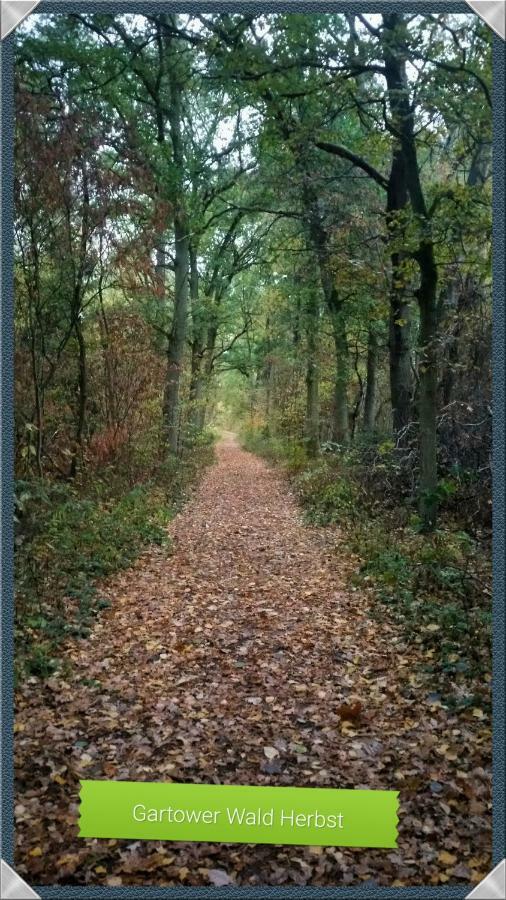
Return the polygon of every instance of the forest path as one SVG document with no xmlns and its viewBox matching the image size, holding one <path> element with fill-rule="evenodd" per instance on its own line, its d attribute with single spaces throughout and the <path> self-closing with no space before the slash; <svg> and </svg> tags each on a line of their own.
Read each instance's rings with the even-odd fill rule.
<svg viewBox="0 0 506 900">
<path fill-rule="evenodd" d="M 16 866 L 30 881 L 119 884 L 207 884 L 229 878 L 236 884 L 347 884 L 368 877 L 390 884 L 394 878 L 413 884 L 439 881 L 438 853 L 445 847 L 458 847 L 459 858 L 478 855 L 487 835 L 441 800 L 442 785 L 459 762 L 434 753 L 453 727 L 447 711 L 432 706 L 410 678 L 415 658 L 394 626 L 371 620 L 368 598 L 351 587 L 348 579 L 356 563 L 340 550 L 336 531 L 306 527 L 282 476 L 260 459 L 242 450 L 230 434 L 218 444 L 216 463 L 206 471 L 197 492 L 171 524 L 172 550 L 151 546 L 132 568 L 107 581 L 101 592 L 112 601 L 85 641 L 71 640 L 65 650 L 73 675 L 58 674 L 40 687 L 27 683 L 20 695 L 18 721 L 18 836 L 22 848 Z M 76 822 L 79 778 L 398 789 L 402 787 L 401 837 L 398 851 L 321 848 L 78 840 Z"/>
</svg>

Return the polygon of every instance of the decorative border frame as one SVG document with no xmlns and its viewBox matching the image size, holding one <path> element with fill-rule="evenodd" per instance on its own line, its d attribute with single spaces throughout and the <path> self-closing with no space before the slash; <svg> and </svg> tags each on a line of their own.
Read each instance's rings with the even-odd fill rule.
<svg viewBox="0 0 506 900">
<path fill-rule="evenodd" d="M 505 258 L 506 87 L 504 26 L 505 0 L 347 0 L 314 1 L 260 0 L 256 3 L 237 0 L 179 2 L 163 0 L 43 0 L 0 0 L 2 18 L 0 48 L 0 187 L 0 522 L 2 693 L 0 712 L 2 725 L 1 824 L 2 884 L 5 898 L 154 898 L 220 898 L 219 887 L 123 887 L 43 886 L 32 889 L 11 868 L 14 853 L 13 718 L 13 445 L 13 306 L 13 143 L 14 102 L 13 87 L 14 61 L 12 31 L 35 7 L 41 13 L 93 12 L 154 12 L 165 6 L 183 13 L 235 10 L 245 12 L 276 12 L 289 9 L 295 12 L 383 12 L 394 9 L 406 12 L 468 12 L 470 7 L 489 22 L 495 33 L 493 45 L 493 152 L 494 156 L 493 211 L 493 398 L 494 420 L 493 451 L 493 581 L 493 860 L 495 867 L 483 882 L 466 895 L 469 886 L 415 887 L 395 888 L 377 886 L 373 881 L 353 887 L 290 887 L 227 888 L 227 898 L 349 898 L 369 900 L 376 898 L 471 898 L 489 900 L 505 898 L 505 709 L 505 486 L 505 365 L 506 343 L 505 310 Z"/>
</svg>

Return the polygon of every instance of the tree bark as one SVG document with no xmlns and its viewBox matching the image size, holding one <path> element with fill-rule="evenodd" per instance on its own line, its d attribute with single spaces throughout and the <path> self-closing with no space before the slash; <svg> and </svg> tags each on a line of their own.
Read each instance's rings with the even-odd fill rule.
<svg viewBox="0 0 506 900">
<path fill-rule="evenodd" d="M 180 385 L 186 338 L 189 289 L 188 281 L 189 259 L 189 251 L 188 230 L 186 217 L 180 209 L 174 216 L 175 256 L 174 304 L 172 327 L 169 336 L 167 350 L 167 370 L 164 400 L 164 422 L 167 445 L 171 453 L 177 454 L 179 445 L 179 403 Z"/>
<path fill-rule="evenodd" d="M 318 264 L 322 289 L 327 308 L 331 319 L 335 350 L 334 403 L 332 429 L 332 438 L 336 443 L 345 444 L 349 442 L 348 382 L 349 376 L 348 350 L 345 319 L 342 300 L 339 296 L 335 283 L 335 275 L 332 268 L 327 233 L 321 220 L 316 196 L 306 175 L 304 186 L 304 203 L 307 215 L 308 236 L 314 249 Z"/>
<path fill-rule="evenodd" d="M 336 308 L 331 316 L 335 350 L 334 406 L 332 428 L 332 440 L 337 443 L 347 445 L 349 441 L 349 422 L 348 393 L 349 371 L 348 348 L 345 319 L 341 308 Z"/>
<path fill-rule="evenodd" d="M 78 346 L 78 368 L 77 391 L 77 403 L 75 441 L 75 446 L 71 461 L 70 472 L 70 477 L 75 478 L 78 466 L 78 458 L 83 458 L 84 440 L 84 434 L 86 419 L 87 397 L 87 362 L 86 345 L 81 321 L 79 315 L 77 315 L 75 326 L 75 333 Z"/>
<path fill-rule="evenodd" d="M 306 308 L 306 329 L 307 351 L 306 376 L 306 402 L 305 435 L 307 452 L 311 456 L 317 455 L 319 448 L 319 376 L 318 353 L 318 331 L 319 305 L 317 291 L 311 288 Z"/>
<path fill-rule="evenodd" d="M 167 115 L 172 146 L 173 199 L 174 253 L 174 304 L 172 325 L 167 346 L 167 371 L 163 406 L 164 420 L 164 429 L 168 450 L 176 455 L 179 448 L 179 397 L 186 339 L 189 296 L 190 246 L 189 235 L 189 226 L 184 193 L 184 152 L 182 138 L 182 101 L 183 87 L 179 70 L 180 62 L 172 46 L 173 38 L 169 35 L 165 40 L 166 58 L 168 65 L 169 87 L 169 100 Z M 174 29 L 176 25 L 176 17 L 168 16 Z"/>
<path fill-rule="evenodd" d="M 197 262 L 197 251 L 194 243 L 190 241 L 190 299 L 192 322 L 191 367 L 189 395 L 190 407 L 190 422 L 193 432 L 197 433 L 202 430 L 204 422 L 203 408 L 204 396 L 204 385 L 203 364 L 205 349 L 205 343 L 203 313 L 200 302 L 199 277 Z"/>
<path fill-rule="evenodd" d="M 405 235 L 405 212 L 409 199 L 407 180 L 406 164 L 399 132 L 394 137 L 392 161 L 387 189 L 387 212 L 386 219 L 391 247 L 391 269 L 389 331 L 389 364 L 393 433 L 401 441 L 407 437 L 406 430 L 411 418 L 411 404 L 413 381 L 411 358 L 411 310 L 405 295 L 403 264 L 405 257 L 402 246 Z M 406 88 L 405 63 L 396 57 L 389 41 L 385 53 L 386 77 L 393 123 L 398 132 L 402 126 L 403 104 Z"/>
<path fill-rule="evenodd" d="M 28 297 L 28 316 L 30 339 L 30 351 L 34 396 L 34 413 L 36 432 L 35 459 L 38 476 L 43 477 L 42 457 L 44 437 L 44 393 L 43 365 L 37 345 L 37 327 L 38 323 L 42 339 L 43 330 L 38 312 L 40 308 L 40 279 L 39 250 L 32 226 L 30 227 L 33 264 L 33 278 L 27 279 Z M 26 459 L 29 463 L 29 455 Z"/>
<path fill-rule="evenodd" d="M 262 376 L 262 379 L 265 385 L 265 432 L 267 437 L 271 436 L 273 432 L 271 418 L 273 405 L 272 401 L 273 385 L 273 364 L 271 354 L 271 345 L 270 316 L 267 314 L 265 325 L 265 334 L 266 354 Z"/>
<path fill-rule="evenodd" d="M 389 326 L 389 364 L 392 424 L 394 434 L 401 442 L 406 438 L 405 430 L 411 420 L 411 410 L 413 390 L 413 383 L 411 325 L 411 308 L 410 304 L 403 295 L 403 291 L 392 285 L 390 299 Z M 394 261 L 392 268 L 392 280 L 395 280 L 396 265 Z"/>
<path fill-rule="evenodd" d="M 419 402 L 420 452 L 420 511 L 424 529 L 430 531 L 435 528 L 437 515 L 437 441 L 436 419 L 438 381 L 437 376 L 437 305 L 436 301 L 437 279 L 437 269 L 429 248 L 423 248 L 418 256 L 421 274 L 421 283 L 417 293 L 420 310 L 420 379 Z"/>
<path fill-rule="evenodd" d="M 36 345 L 36 335 L 32 325 L 30 339 L 30 350 L 34 397 L 35 424 L 36 432 L 35 457 L 36 466 L 39 477 L 43 476 L 42 458 L 43 444 L 44 414 L 44 389 L 39 376 L 38 356 Z"/>
<path fill-rule="evenodd" d="M 99 320 L 100 341 L 101 345 L 104 371 L 105 417 L 108 426 L 112 427 L 118 425 L 118 420 L 111 350 L 109 327 L 104 301 L 103 292 L 102 244 L 102 239 L 100 245 L 100 270 L 98 286 L 99 307 L 100 311 Z"/>
<path fill-rule="evenodd" d="M 406 75 L 403 43 L 406 39 L 404 18 L 399 13 L 384 14 L 383 54 L 393 127 L 399 139 L 405 167 L 406 185 L 419 232 L 419 247 L 414 254 L 420 273 L 420 284 L 416 293 L 420 314 L 419 357 L 419 441 L 420 463 L 419 500 L 423 528 L 427 531 L 435 529 L 437 515 L 437 444 L 436 421 L 437 399 L 437 294 L 438 274 L 431 227 L 420 177 L 414 128 L 414 109 L 411 103 Z"/>
<path fill-rule="evenodd" d="M 374 431 L 375 427 L 377 396 L 377 374 L 378 352 L 377 337 L 373 327 L 370 325 L 368 335 L 367 362 L 366 385 L 364 402 L 363 425 L 365 431 L 371 433 Z"/>
<path fill-rule="evenodd" d="M 70 469 L 70 477 L 75 478 L 78 466 L 78 457 L 83 463 L 84 439 L 87 405 L 87 389 L 88 385 L 86 344 L 81 316 L 83 312 L 83 296 L 85 289 L 85 270 L 90 229 L 90 196 L 88 174 L 85 162 L 82 163 L 82 190 L 83 194 L 79 258 L 79 264 L 75 273 L 72 302 L 72 316 L 78 348 L 77 397 L 75 444 Z"/>
</svg>

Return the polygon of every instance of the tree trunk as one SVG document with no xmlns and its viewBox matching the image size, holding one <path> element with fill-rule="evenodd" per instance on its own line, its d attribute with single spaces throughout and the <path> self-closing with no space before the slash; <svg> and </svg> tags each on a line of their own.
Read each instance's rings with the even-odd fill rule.
<svg viewBox="0 0 506 900">
<path fill-rule="evenodd" d="M 267 436 L 271 436 L 273 432 L 271 420 L 273 404 L 272 405 L 273 373 L 273 364 L 271 354 L 270 316 L 267 314 L 265 326 L 265 335 L 266 353 L 262 375 L 262 380 L 265 385 L 265 432 Z"/>
<path fill-rule="evenodd" d="M 43 385 L 39 377 L 39 370 L 37 356 L 36 339 L 34 330 L 32 326 L 30 345 L 31 362 L 34 396 L 35 422 L 36 432 L 35 459 L 38 477 L 43 477 L 42 457 L 43 443 L 44 413 L 44 392 Z"/>
<path fill-rule="evenodd" d="M 334 405 L 332 427 L 332 439 L 338 443 L 346 445 L 349 441 L 349 420 L 347 392 L 349 373 L 346 325 L 342 301 L 337 291 L 328 242 L 328 235 L 322 223 L 318 207 L 317 198 L 306 174 L 303 194 L 305 207 L 308 217 L 307 221 L 308 235 L 315 252 L 318 263 L 322 289 L 328 311 L 331 318 L 335 349 Z"/>
<path fill-rule="evenodd" d="M 34 414 L 36 433 L 35 458 L 37 473 L 41 478 L 43 474 L 42 459 L 44 429 L 44 384 L 42 364 L 43 355 L 38 351 L 37 330 L 37 325 L 40 320 L 37 310 L 40 300 L 39 262 L 38 248 L 34 240 L 32 244 L 33 249 L 34 269 L 33 285 L 28 284 L 28 323 L 30 339 L 30 353 L 34 398 Z M 28 468 L 30 463 L 30 450 L 28 450 L 27 461 Z"/>
<path fill-rule="evenodd" d="M 83 200 L 80 245 L 79 264 L 76 274 L 73 292 L 72 307 L 72 315 L 74 323 L 74 332 L 77 340 L 78 348 L 77 408 L 76 414 L 77 418 L 75 437 L 75 446 L 70 468 L 70 477 L 75 478 L 78 466 L 78 458 L 83 462 L 83 450 L 87 403 L 87 364 L 86 345 L 81 317 L 83 312 L 84 276 L 89 236 L 90 195 L 87 168 L 83 161 L 82 170 L 82 180 Z"/>
<path fill-rule="evenodd" d="M 105 309 L 102 286 L 103 275 L 101 270 L 99 278 L 99 284 L 98 288 L 100 311 L 99 322 L 100 340 L 103 360 L 104 374 L 105 414 L 105 418 L 108 426 L 112 427 L 118 425 L 118 420 L 111 353 L 109 326 Z"/>
<path fill-rule="evenodd" d="M 452 400 L 455 379 L 456 369 L 460 356 L 460 337 L 467 317 L 473 304 L 473 298 L 476 299 L 476 292 L 472 286 L 472 276 L 467 275 L 464 280 L 464 285 L 459 287 L 460 279 L 455 275 L 447 284 L 440 296 L 438 315 L 438 323 L 441 331 L 447 325 L 449 319 L 451 332 L 446 339 L 446 348 L 441 384 L 441 393 L 443 406 L 447 406 Z M 468 186 L 473 187 L 478 184 L 483 185 L 489 176 L 490 158 L 490 145 L 484 141 L 479 141 L 475 150 L 467 179 Z"/>
<path fill-rule="evenodd" d="M 345 445 L 349 443 L 349 421 L 348 398 L 347 394 L 349 374 L 348 347 L 345 320 L 341 310 L 332 314 L 332 325 L 335 349 L 334 405 L 332 427 L 332 440 L 337 443 Z"/>
<path fill-rule="evenodd" d="M 172 147 L 172 160 L 173 186 L 172 191 L 174 214 L 174 305 L 172 326 L 168 341 L 167 352 L 167 369 L 163 408 L 164 416 L 164 429 L 168 450 L 177 455 L 179 444 L 179 397 L 186 339 L 189 292 L 190 253 L 189 226 L 185 202 L 184 185 L 184 152 L 182 140 L 182 97 L 183 89 L 178 68 L 181 62 L 174 53 L 170 35 L 165 41 L 170 89 L 169 105 L 167 111 Z M 169 16 L 170 24 L 175 27 L 177 17 Z"/>
<path fill-rule="evenodd" d="M 201 418 L 200 413 L 200 409 L 203 397 L 202 352 L 203 354 L 203 346 L 195 341 L 192 344 L 192 351 L 190 381 L 189 393 L 190 415 L 190 421 L 193 431 L 197 432 L 200 428 L 199 425 Z"/>
<path fill-rule="evenodd" d="M 186 337 L 189 290 L 188 278 L 189 270 L 189 252 L 188 229 L 185 217 L 180 209 L 175 215 L 174 225 L 175 247 L 174 311 L 171 331 L 169 337 L 167 349 L 167 370 L 164 400 L 164 423 L 167 446 L 171 453 L 177 454 L 179 443 L 179 399 L 181 375 L 183 364 Z"/>
<path fill-rule="evenodd" d="M 405 430 L 411 419 L 411 405 L 413 389 L 413 375 L 411 354 L 412 350 L 411 329 L 411 309 L 410 304 L 404 296 L 403 290 L 395 287 L 395 280 L 398 269 L 395 259 L 399 254 L 392 254 L 392 284 L 390 298 L 389 327 L 389 364 L 392 423 L 394 435 L 402 442 L 407 437 Z"/>
<path fill-rule="evenodd" d="M 81 321 L 78 314 L 75 324 L 75 332 L 78 345 L 78 369 L 77 392 L 76 427 L 75 436 L 75 446 L 71 462 L 70 471 L 70 477 L 75 478 L 78 466 L 78 459 L 83 457 L 84 432 L 86 419 L 87 397 L 87 369 L 86 346 Z"/>
<path fill-rule="evenodd" d="M 204 384 L 203 365 L 205 349 L 203 310 L 200 303 L 199 290 L 199 276 L 197 262 L 197 249 L 192 241 L 190 247 L 190 295 L 192 322 L 191 368 L 189 394 L 190 408 L 190 424 L 194 434 L 202 430 L 204 422 Z"/>
<path fill-rule="evenodd" d="M 378 354 L 377 337 L 373 327 L 370 325 L 368 335 L 367 362 L 366 386 L 364 403 L 363 426 L 366 432 L 372 433 L 375 428 L 377 394 L 377 370 Z"/>
<path fill-rule="evenodd" d="M 437 377 L 437 305 L 436 300 L 437 278 L 437 270 L 430 252 L 420 252 L 421 284 L 417 294 L 420 308 L 420 378 L 419 401 L 420 453 L 420 511 L 424 528 L 429 531 L 435 529 L 437 513 L 437 442 L 436 419 L 438 382 Z"/>
<path fill-rule="evenodd" d="M 307 351 L 306 376 L 306 401 L 305 436 L 307 452 L 311 456 L 317 455 L 319 448 L 319 376 L 318 353 L 319 310 L 318 293 L 311 287 L 305 312 Z"/>
<path fill-rule="evenodd" d="M 406 211 L 408 200 L 407 177 L 405 159 L 400 142 L 397 140 L 393 150 L 392 161 L 387 190 L 387 227 L 392 248 L 391 252 L 389 334 L 389 364 L 393 435 L 400 441 L 406 440 L 406 428 L 411 419 L 411 401 L 413 390 L 411 319 L 411 311 L 404 283 L 402 243 L 405 237 Z M 393 119 L 398 123 L 402 115 L 401 96 L 393 85 L 403 80 L 404 74 L 401 63 L 396 66 L 391 60 L 387 71 L 387 79 L 392 87 L 389 95 Z"/>
<path fill-rule="evenodd" d="M 405 167 L 406 185 L 419 232 L 419 247 L 414 255 L 418 264 L 420 275 L 420 285 L 417 291 L 417 297 L 420 313 L 419 351 L 420 355 L 419 378 L 419 441 L 420 463 L 419 501 L 423 529 L 429 532 L 435 528 L 437 516 L 437 447 L 436 424 L 437 398 L 437 292 L 438 274 L 431 227 L 420 177 L 414 128 L 414 108 L 411 103 L 406 75 L 404 46 L 407 40 L 405 21 L 402 15 L 395 13 L 383 14 L 384 31 L 383 52 L 388 92 L 394 127 L 398 134 Z"/>
</svg>

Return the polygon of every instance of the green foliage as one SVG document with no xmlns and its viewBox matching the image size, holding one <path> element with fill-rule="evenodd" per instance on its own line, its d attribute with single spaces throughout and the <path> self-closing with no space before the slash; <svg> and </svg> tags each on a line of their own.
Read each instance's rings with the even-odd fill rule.
<svg viewBox="0 0 506 900">
<path fill-rule="evenodd" d="M 46 677 L 58 666 L 57 645 L 67 635 L 84 638 L 88 636 L 94 616 L 110 604 L 101 596 L 96 581 L 132 563 L 148 543 L 168 546 L 167 525 L 203 466 L 213 459 L 213 435 L 207 434 L 202 447 L 194 449 L 181 460 L 168 458 L 158 469 L 157 478 L 124 491 L 115 483 L 116 494 L 107 493 L 105 483 L 99 480 L 86 488 L 87 494 L 83 495 L 74 483 L 52 483 L 41 479 L 18 482 L 16 493 L 17 524 L 16 549 L 16 625 L 18 638 L 17 671 Z"/>
<path fill-rule="evenodd" d="M 354 530 L 353 548 L 363 561 L 355 580 L 358 585 L 372 584 L 377 598 L 402 625 L 409 640 L 427 647 L 428 672 L 438 673 L 441 677 L 468 674 L 482 674 L 488 670 L 488 657 L 490 650 L 491 613 L 490 592 L 486 586 L 490 581 L 490 567 L 481 547 L 466 534 L 442 529 L 429 536 L 422 536 L 408 527 L 391 531 L 382 524 L 369 522 Z"/>
<path fill-rule="evenodd" d="M 207 448 L 211 448 L 216 442 L 218 438 L 218 433 L 216 429 L 210 426 L 208 426 L 201 429 L 188 429 L 188 434 L 186 442 L 187 447 L 191 447 L 196 449 Z"/>
<path fill-rule="evenodd" d="M 42 678 L 46 678 L 53 674 L 58 669 L 58 660 L 53 654 L 53 648 L 50 643 L 45 642 L 37 644 L 32 647 L 30 655 L 25 661 L 25 665 L 27 674 L 37 676 Z"/>
<path fill-rule="evenodd" d="M 295 479 L 295 487 L 298 495 L 307 512 L 307 517 L 309 521 L 319 525 L 335 524 L 346 521 L 352 514 L 357 502 L 359 491 L 357 485 L 351 480 L 343 476 L 343 472 L 334 464 L 327 460 L 323 460 L 311 465 Z"/>
<path fill-rule="evenodd" d="M 171 509 L 162 491 L 153 485 L 139 485 L 117 500 L 103 501 L 99 499 L 79 498 L 72 487 L 62 484 L 58 490 L 43 492 L 40 485 L 34 491 L 34 509 L 27 514 L 32 516 L 32 534 L 20 537 L 16 557 L 17 623 L 21 646 L 28 656 L 27 669 L 34 674 L 46 675 L 55 668 L 54 647 L 66 633 L 82 637 L 87 636 L 89 624 L 94 613 L 105 606 L 94 589 L 94 581 L 132 562 L 147 542 L 163 544 L 166 540 L 165 526 L 171 517 Z M 41 636 L 49 640 L 40 644 Z"/>
<path fill-rule="evenodd" d="M 267 437 L 259 430 L 250 429 L 243 440 L 247 448 L 281 465 L 286 469 L 309 522 L 317 525 L 340 525 L 340 538 L 360 561 L 353 579 L 355 586 L 371 588 L 375 599 L 372 615 L 392 617 L 400 623 L 408 641 L 422 645 L 427 659 L 425 672 L 452 695 L 457 684 L 468 676 L 482 675 L 488 670 L 491 630 L 490 564 L 486 548 L 464 531 L 459 531 L 450 523 L 430 535 L 421 534 L 417 516 L 399 515 L 399 510 L 390 510 L 384 503 L 379 507 L 369 494 L 367 469 L 363 467 L 363 453 L 368 451 L 368 445 L 329 453 L 315 460 L 299 460 L 296 466 L 286 464 L 294 450 L 287 441 Z M 380 465 L 390 473 L 395 464 L 390 458 L 393 446 L 386 440 L 379 447 Z M 438 485 L 440 501 L 453 496 L 458 486 L 449 478 Z M 460 702 L 465 703 L 467 695 L 460 690 Z"/>
<path fill-rule="evenodd" d="M 266 435 L 262 430 L 248 428 L 243 432 L 242 437 L 243 446 L 248 450 L 262 456 L 272 462 L 280 463 L 289 473 L 293 474 L 303 469 L 307 462 L 307 452 L 302 444 L 279 437 Z"/>
</svg>

